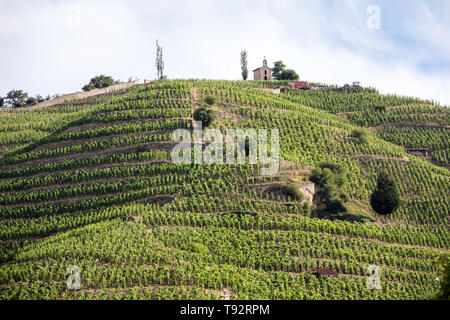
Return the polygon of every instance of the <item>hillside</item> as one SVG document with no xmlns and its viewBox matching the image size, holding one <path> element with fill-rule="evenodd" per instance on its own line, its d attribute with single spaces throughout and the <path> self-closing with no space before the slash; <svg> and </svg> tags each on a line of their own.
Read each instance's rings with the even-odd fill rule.
<svg viewBox="0 0 450 320">
<path fill-rule="evenodd" d="M 348 120 L 355 125 L 364 127 L 378 134 L 381 138 L 409 149 L 425 149 L 431 152 L 425 157 L 432 163 L 450 168 L 450 112 L 448 108 L 437 105 L 431 101 L 423 101 L 419 99 L 399 97 L 392 95 L 381 95 L 366 88 L 367 92 L 356 92 L 343 94 L 338 92 L 318 92 L 298 90 L 289 92 L 286 96 L 290 101 L 308 105 L 340 116 Z"/>
<path fill-rule="evenodd" d="M 274 94 L 261 89 L 277 82 L 181 81 L 155 81 L 154 83 L 129 88 L 117 95 L 106 95 L 30 110 L 2 110 L 0 114 L 0 236 L 1 242 L 0 299 L 138 299 L 424 299 L 438 290 L 438 254 L 449 251 L 449 170 L 449 109 L 416 99 L 381 95 L 375 92 L 351 93 L 296 91 Z M 258 166 L 249 164 L 235 165 L 173 164 L 170 153 L 176 143 L 171 141 L 171 133 L 178 128 L 192 129 L 192 115 L 207 95 L 214 95 L 218 101 L 213 107 L 217 118 L 212 127 L 223 129 L 232 128 L 280 129 L 281 170 L 276 176 L 260 176 Z M 315 210 L 279 190 L 290 181 L 304 186 L 313 169 L 325 160 L 341 164 L 346 170 L 347 215 L 319 217 Z M 400 187 L 402 206 L 384 221 L 370 209 L 369 201 L 380 169 L 386 169 Z M 368 265 L 381 266 L 382 290 L 368 290 L 366 286 Z M 81 268 L 82 290 L 67 290 L 67 268 L 72 265 Z M 369 144 L 357 144 L 351 138 L 351 132 L 359 126 L 370 128 Z M 405 147 L 432 149 L 431 160 L 409 154 Z M 337 277 L 316 277 L 310 272 L 317 268 L 337 271 Z M 373 106 L 387 106 L 385 111 L 375 111 Z"/>
</svg>

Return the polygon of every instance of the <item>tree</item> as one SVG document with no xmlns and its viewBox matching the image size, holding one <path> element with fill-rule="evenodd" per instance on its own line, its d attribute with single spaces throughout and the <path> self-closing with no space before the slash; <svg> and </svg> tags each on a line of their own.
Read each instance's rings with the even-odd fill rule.
<svg viewBox="0 0 450 320">
<path fill-rule="evenodd" d="M 156 65 L 158 77 L 158 79 L 163 79 L 164 77 L 163 72 L 164 68 L 164 64 L 162 56 L 163 55 L 162 51 L 162 47 L 160 47 L 157 39 L 156 44 L 157 48 Z"/>
<path fill-rule="evenodd" d="M 111 76 L 100 75 L 95 77 L 91 78 L 90 82 L 81 89 L 84 91 L 89 91 L 95 88 L 105 88 L 110 86 L 116 83 Z"/>
<path fill-rule="evenodd" d="M 1 96 L 0 98 L 0 107 L 3 107 L 4 105 L 4 100 Z"/>
<path fill-rule="evenodd" d="M 382 171 L 378 176 L 377 183 L 377 188 L 373 193 L 371 197 L 371 205 L 374 211 L 381 215 L 387 215 L 392 213 L 397 210 L 399 206 L 401 201 L 400 194 L 396 185 L 392 178 L 391 179 L 386 171 Z"/>
<path fill-rule="evenodd" d="M 202 123 L 202 126 L 205 128 L 209 126 L 214 120 L 215 119 L 215 115 L 213 111 L 210 109 L 206 109 L 208 108 L 200 107 L 202 108 L 198 108 L 194 113 L 194 120 L 203 122 Z"/>
<path fill-rule="evenodd" d="M 242 76 L 243 80 L 247 80 L 248 76 L 248 65 L 247 56 L 247 52 L 246 50 L 242 50 L 241 53 L 241 64 Z"/>
<path fill-rule="evenodd" d="M 38 98 L 33 97 L 29 97 L 26 101 L 26 105 L 29 106 L 35 105 L 35 104 L 39 103 L 39 102 Z"/>
<path fill-rule="evenodd" d="M 331 171 L 332 175 L 332 183 L 339 187 L 340 187 L 344 186 L 346 182 L 345 173 L 345 168 L 341 165 L 337 163 L 329 162 L 322 162 L 319 164 L 319 168 L 323 170 L 325 169 L 329 169 Z"/>
<path fill-rule="evenodd" d="M 320 167 L 313 169 L 310 180 L 318 185 L 319 189 L 317 193 L 323 203 L 325 203 L 327 211 L 333 214 L 337 214 L 342 212 L 346 212 L 347 210 L 343 203 L 346 197 L 341 188 L 346 184 L 345 171 L 344 167 L 336 163 L 324 162 L 318 165 Z"/>
<path fill-rule="evenodd" d="M 26 102 L 28 98 L 28 94 L 27 93 L 22 91 L 23 90 L 10 90 L 12 91 L 8 92 L 5 100 L 8 104 L 13 106 L 14 107 L 22 107 L 26 105 Z"/>
<path fill-rule="evenodd" d="M 279 80 L 289 80 L 294 81 L 299 80 L 299 75 L 294 71 L 295 70 L 289 69 L 281 72 L 281 75 L 276 79 Z"/>
<path fill-rule="evenodd" d="M 277 80 L 293 80 L 291 81 L 299 80 L 299 76 L 294 70 L 290 69 L 286 69 L 285 70 L 286 66 L 282 61 L 278 61 L 274 63 L 274 66 L 272 70 L 272 78 L 274 78 Z"/>
<path fill-rule="evenodd" d="M 281 75 L 282 71 L 284 71 L 286 66 L 282 61 L 276 61 L 275 63 L 274 61 L 274 66 L 272 69 L 272 78 L 279 80 L 279 78 Z"/>
</svg>

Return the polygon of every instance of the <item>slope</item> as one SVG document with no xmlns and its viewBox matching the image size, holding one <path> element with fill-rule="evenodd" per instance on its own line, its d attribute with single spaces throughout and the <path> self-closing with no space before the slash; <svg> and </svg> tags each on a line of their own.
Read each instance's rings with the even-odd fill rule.
<svg viewBox="0 0 450 320">
<path fill-rule="evenodd" d="M 285 95 L 275 95 L 259 89 L 273 83 L 186 80 L 182 81 L 163 81 L 129 89 L 122 95 L 107 97 L 99 103 L 91 102 L 57 106 L 24 112 L 14 110 L 1 117 L 2 145 L 9 145 L 0 161 L 0 206 L 2 259 L 0 281 L 1 299 L 128 298 L 157 299 L 223 299 L 230 296 L 239 299 L 414 299 L 430 296 L 437 288 L 438 254 L 449 249 L 448 216 L 449 172 L 406 153 L 404 149 L 370 134 L 370 144 L 360 145 L 353 142 L 350 135 L 355 126 L 337 115 L 298 103 Z M 171 162 L 170 153 L 175 143 L 171 141 L 171 132 L 178 128 L 192 129 L 192 113 L 205 96 L 212 94 L 219 99 L 214 109 L 219 118 L 213 125 L 218 128 L 278 128 L 280 132 L 280 150 L 284 166 L 277 176 L 262 177 L 255 165 L 176 165 Z M 307 178 L 309 170 L 325 160 L 338 162 L 346 167 L 348 181 L 345 190 L 355 207 L 349 207 L 350 214 L 358 215 L 361 208 L 371 216 L 368 200 L 380 167 L 387 169 L 401 188 L 403 204 L 386 222 L 357 222 L 316 218 L 302 203 L 267 187 L 285 185 L 288 180 Z M 381 290 L 367 290 L 366 271 L 369 265 L 380 265 L 383 274 Z M 82 289 L 75 291 L 66 288 L 67 268 L 74 264 L 81 269 Z M 340 273 L 337 277 L 318 278 L 311 274 L 313 268 L 330 268 Z M 29 129 L 26 139 L 20 134 Z"/>
</svg>

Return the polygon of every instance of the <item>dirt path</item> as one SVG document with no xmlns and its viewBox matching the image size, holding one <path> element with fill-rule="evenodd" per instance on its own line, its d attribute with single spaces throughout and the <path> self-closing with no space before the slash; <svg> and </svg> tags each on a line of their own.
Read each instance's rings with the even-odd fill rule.
<svg viewBox="0 0 450 320">
<path fill-rule="evenodd" d="M 198 88 L 191 88 L 192 103 L 192 107 L 193 111 L 199 107 L 199 99 Z"/>
</svg>

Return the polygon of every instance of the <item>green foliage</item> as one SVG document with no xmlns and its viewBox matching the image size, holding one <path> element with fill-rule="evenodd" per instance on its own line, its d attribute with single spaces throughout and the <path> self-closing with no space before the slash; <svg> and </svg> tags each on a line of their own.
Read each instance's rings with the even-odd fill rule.
<svg viewBox="0 0 450 320">
<path fill-rule="evenodd" d="M 22 91 L 23 90 L 10 90 L 12 91 L 8 92 L 5 98 L 6 103 L 14 107 L 21 107 L 25 106 L 28 98 L 28 94 L 27 93 Z"/>
<path fill-rule="evenodd" d="M 375 111 L 380 112 L 385 112 L 387 110 L 386 106 L 380 105 L 382 106 L 376 106 L 374 109 Z"/>
<path fill-rule="evenodd" d="M 376 189 L 373 193 L 371 197 L 371 205 L 374 211 L 382 215 L 387 215 L 392 213 L 399 208 L 401 200 L 400 194 L 396 185 L 392 178 L 391 179 L 386 171 L 382 171 L 378 176 Z"/>
<path fill-rule="evenodd" d="M 292 183 L 288 183 L 284 188 L 284 193 L 296 200 L 301 201 L 303 200 L 303 195 L 300 190 L 298 184 Z"/>
<path fill-rule="evenodd" d="M 241 53 L 241 72 L 242 78 L 243 80 L 247 80 L 248 76 L 248 60 L 247 62 L 248 55 L 246 50 L 242 50 Z"/>
<path fill-rule="evenodd" d="M 215 104 L 217 100 L 215 96 L 211 95 L 207 95 L 209 96 L 206 96 L 204 100 L 205 100 L 206 104 L 209 104 L 207 105 L 211 106 Z"/>
<path fill-rule="evenodd" d="M 290 69 L 285 69 L 286 65 L 281 61 L 278 61 L 274 63 L 274 67 L 272 69 L 272 77 L 277 80 L 294 81 L 299 79 L 299 76 L 294 70 Z"/>
<path fill-rule="evenodd" d="M 275 63 L 274 61 L 274 66 L 272 69 L 272 78 L 279 80 L 280 77 L 282 72 L 285 70 L 286 65 L 281 61 L 276 61 Z"/>
<path fill-rule="evenodd" d="M 248 157 L 250 153 L 250 139 L 247 135 L 245 138 L 245 145 L 244 149 L 245 153 L 245 156 Z"/>
<path fill-rule="evenodd" d="M 428 128 L 426 127 L 399 127 L 387 126 L 377 130 L 377 135 L 382 138 L 393 143 L 397 144 L 406 148 L 424 148 L 432 151 L 432 160 L 445 164 L 450 164 L 449 160 L 450 150 L 450 130 L 445 128 L 433 127 Z"/>
<path fill-rule="evenodd" d="M 278 80 L 283 80 L 294 81 L 299 80 L 299 76 L 295 71 L 291 69 L 286 69 L 288 70 L 283 70 L 277 79 Z"/>
<path fill-rule="evenodd" d="M 188 244 L 187 249 L 188 250 L 192 252 L 203 254 L 208 254 L 209 252 L 209 251 L 208 247 L 201 243 L 195 242 L 193 242 Z"/>
<path fill-rule="evenodd" d="M 327 207 L 327 209 L 330 213 L 335 214 L 343 213 L 347 212 L 347 208 L 344 205 L 341 199 L 332 199 Z"/>
<path fill-rule="evenodd" d="M 39 103 L 39 102 L 38 98 L 33 97 L 29 97 L 26 101 L 26 105 L 29 106 L 35 105 L 35 104 Z"/>
<path fill-rule="evenodd" d="M 311 207 L 309 203 L 308 202 L 304 202 L 303 207 L 303 212 L 304 216 L 309 217 L 310 217 L 311 213 Z"/>
<path fill-rule="evenodd" d="M 337 213 L 346 212 L 346 209 L 342 202 L 345 198 L 341 189 L 345 186 L 346 183 L 345 170 L 343 166 L 339 164 L 330 162 L 321 162 L 318 168 L 314 168 L 310 177 L 310 180 L 318 185 L 319 189 L 318 194 L 323 202 L 326 204 L 326 210 L 333 214 Z"/>
<path fill-rule="evenodd" d="M 439 260 L 441 268 L 441 274 L 439 280 L 440 285 L 440 289 L 438 293 L 436 295 L 436 299 L 443 300 L 450 300 L 450 255 L 448 254 L 442 254 L 439 258 Z"/>
<path fill-rule="evenodd" d="M 324 185 L 328 183 L 328 182 L 338 187 L 342 187 L 346 183 L 345 168 L 341 165 L 337 163 L 329 162 L 321 162 L 318 169 L 313 170 L 313 174 L 311 177 L 312 181 L 320 185 Z"/>
<path fill-rule="evenodd" d="M 0 107 L 3 107 L 4 105 L 4 101 L 3 97 L 0 97 Z"/>
<path fill-rule="evenodd" d="M 364 127 L 376 127 L 377 135 L 390 142 L 408 148 L 427 148 L 432 150 L 431 159 L 436 164 L 450 165 L 449 130 L 444 129 L 449 125 L 450 109 L 439 105 L 433 101 L 394 95 L 383 95 L 373 88 L 362 88 L 358 86 L 345 88 L 332 88 L 326 91 L 302 90 L 288 90 L 282 94 L 292 102 L 299 103 L 340 115 L 356 125 Z"/>
<path fill-rule="evenodd" d="M 215 114 L 213 110 L 202 107 L 199 108 L 194 111 L 194 120 L 203 122 L 202 123 L 202 126 L 205 128 L 209 126 L 214 120 L 215 118 Z"/>
<path fill-rule="evenodd" d="M 362 128 L 358 128 L 353 130 L 351 136 L 354 141 L 359 144 L 363 144 L 368 143 L 369 139 L 369 135 L 368 131 Z"/>
<path fill-rule="evenodd" d="M 100 75 L 92 78 L 89 83 L 82 88 L 83 91 L 89 91 L 95 88 L 105 88 L 110 86 L 116 83 L 111 76 Z"/>
<path fill-rule="evenodd" d="M 94 83 L 92 82 L 88 83 L 87 85 L 83 86 L 82 90 L 85 91 L 89 91 L 95 89 Z"/>
<path fill-rule="evenodd" d="M 408 161 L 397 161 L 405 155 L 404 149 L 373 135 L 370 144 L 358 145 L 346 139 L 355 127 L 333 113 L 346 112 L 351 121 L 383 123 L 393 120 L 430 121 L 448 126 L 448 111 L 440 107 L 428 108 L 409 98 L 388 96 L 367 92 L 357 93 L 319 92 L 298 90 L 294 93 L 273 95 L 258 89 L 283 83 L 278 81 L 215 81 L 179 80 L 161 81 L 128 89 L 119 96 L 101 96 L 33 110 L 3 109 L 0 118 L 0 240 L 0 299 L 223 299 L 223 289 L 229 287 L 235 299 L 420 299 L 436 292 L 440 288 L 436 278 L 440 270 L 435 262 L 441 251 L 450 247 L 448 228 L 450 182 L 448 171 L 411 156 Z M 356 223 L 348 219 L 312 219 L 309 206 L 278 193 L 279 187 L 285 180 L 280 176 L 260 176 L 257 165 L 177 165 L 170 162 L 170 133 L 176 128 L 191 128 L 192 88 L 199 91 L 200 96 L 214 95 L 221 104 L 226 104 L 229 117 L 218 119 L 216 125 L 221 129 L 234 127 L 263 129 L 280 128 L 280 158 L 297 164 L 291 170 L 317 166 L 319 179 L 334 197 L 330 197 L 330 211 L 341 212 L 338 201 L 346 194 L 349 200 L 348 211 L 342 218 L 354 215 L 356 200 L 365 211 L 379 171 L 385 169 L 396 183 L 405 200 L 390 217 L 392 224 L 381 226 L 375 223 Z M 404 130 L 404 137 L 419 143 L 429 139 L 440 151 L 448 134 L 442 130 L 416 133 Z M 365 272 L 370 264 L 382 266 L 383 290 L 367 290 Z M 82 271 L 82 290 L 72 291 L 65 288 L 67 266 L 77 264 Z M 317 279 L 308 272 L 314 268 L 327 268 L 350 276 Z M 391 108 L 381 115 L 373 111 L 373 105 L 404 106 Z M 136 217 L 136 223 L 125 223 L 123 217 Z M 272 194 L 262 186 L 277 186 Z M 360 110 L 371 110 L 362 116 Z M 229 118 L 240 118 L 239 124 Z M 319 163 L 328 158 L 330 163 Z"/>
</svg>

